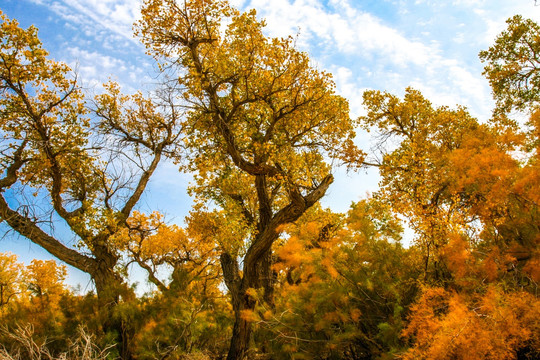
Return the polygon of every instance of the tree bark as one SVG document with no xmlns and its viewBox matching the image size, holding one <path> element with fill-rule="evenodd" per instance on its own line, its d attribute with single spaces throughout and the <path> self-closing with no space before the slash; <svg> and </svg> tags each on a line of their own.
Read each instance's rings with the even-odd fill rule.
<svg viewBox="0 0 540 360">
<path fill-rule="evenodd" d="M 233 328 L 233 332 L 229 349 L 227 360 L 242 360 L 247 358 L 250 346 L 249 346 L 252 330 L 252 323 L 245 319 L 243 316 L 244 311 L 253 311 L 256 302 L 249 298 L 245 293 L 240 296 L 240 302 L 234 307 L 235 319 L 235 323 Z"/>
<path fill-rule="evenodd" d="M 55 238 L 45 232 L 33 221 L 27 217 L 22 215 L 17 211 L 10 208 L 1 191 L 0 193 L 0 220 L 5 221 L 10 227 L 21 235 L 27 238 L 36 244 L 42 247 L 54 256 L 68 264 L 84 272 L 89 273 L 89 270 L 97 265 L 95 259 L 79 253 L 77 251 L 67 247 Z"/>
</svg>

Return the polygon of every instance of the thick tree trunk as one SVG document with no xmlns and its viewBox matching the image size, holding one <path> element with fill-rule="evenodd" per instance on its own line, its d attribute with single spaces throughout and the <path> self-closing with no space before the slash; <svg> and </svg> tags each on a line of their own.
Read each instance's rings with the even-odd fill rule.
<svg viewBox="0 0 540 360">
<path fill-rule="evenodd" d="M 114 272 L 113 268 L 99 268 L 92 272 L 91 276 L 96 288 L 96 291 L 100 307 L 108 308 L 119 303 L 122 297 L 127 291 L 127 287 L 120 276 Z"/>
<path fill-rule="evenodd" d="M 131 360 L 132 356 L 130 350 L 131 341 L 134 335 L 131 325 L 126 323 L 116 312 L 116 307 L 123 298 L 130 295 L 127 291 L 127 286 L 115 272 L 105 271 L 93 277 L 96 284 L 100 316 L 102 320 L 102 325 L 104 333 L 114 334 L 117 348 L 122 360 Z"/>
<path fill-rule="evenodd" d="M 118 261 L 118 256 L 111 251 L 107 246 L 95 244 L 92 252 L 96 260 L 95 265 L 88 271 L 93 279 L 96 289 L 97 295 L 101 305 L 105 306 L 117 304 L 120 300 L 121 297 L 129 296 L 129 290 L 122 278 L 114 269 Z"/>
<path fill-rule="evenodd" d="M 243 360 L 247 358 L 252 330 L 252 323 L 243 318 L 243 311 L 253 311 L 255 304 L 253 301 L 243 299 L 242 303 L 234 309 L 235 317 L 235 323 L 233 328 L 233 332 L 229 349 L 227 360 Z"/>
<path fill-rule="evenodd" d="M 277 274 L 272 270 L 272 266 L 274 261 L 273 256 L 271 249 L 263 256 L 259 267 L 260 271 L 258 277 L 259 283 L 257 287 L 261 287 L 264 289 L 264 293 L 263 298 L 265 303 L 269 306 L 273 308 L 274 306 L 274 289 L 275 283 L 277 279 Z"/>
</svg>

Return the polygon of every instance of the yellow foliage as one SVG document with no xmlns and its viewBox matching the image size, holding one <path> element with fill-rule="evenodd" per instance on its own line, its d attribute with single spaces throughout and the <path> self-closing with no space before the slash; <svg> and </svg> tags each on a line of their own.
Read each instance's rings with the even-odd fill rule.
<svg viewBox="0 0 540 360">
<path fill-rule="evenodd" d="M 268 321 L 268 320 L 272 319 L 274 314 L 273 313 L 271 310 L 266 310 L 263 314 L 262 316 L 264 320 Z"/>
<path fill-rule="evenodd" d="M 535 252 L 537 253 L 534 253 L 532 258 L 529 260 L 524 268 L 524 270 L 530 277 L 535 283 L 540 283 L 540 252 Z"/>
<path fill-rule="evenodd" d="M 23 282 L 25 277 L 24 272 L 23 265 L 17 262 L 17 255 L 9 253 L 0 253 L 0 315 L 9 303 L 18 299 L 24 292 Z"/>
<path fill-rule="evenodd" d="M 276 269 L 284 266 L 299 267 L 309 259 L 309 255 L 304 248 L 305 244 L 296 237 L 290 237 L 285 245 L 280 248 L 276 252 L 280 259 L 282 259 L 285 261 L 275 264 Z"/>
<path fill-rule="evenodd" d="M 252 299 L 256 299 L 258 298 L 258 294 L 256 289 L 252 288 L 248 288 L 246 291 L 246 295 L 252 298 Z"/>
<path fill-rule="evenodd" d="M 333 279 L 336 279 L 339 275 L 338 271 L 336 269 L 333 265 L 332 262 L 333 261 L 332 259 L 328 257 L 324 257 L 321 261 L 321 263 L 325 268 Z"/>
</svg>

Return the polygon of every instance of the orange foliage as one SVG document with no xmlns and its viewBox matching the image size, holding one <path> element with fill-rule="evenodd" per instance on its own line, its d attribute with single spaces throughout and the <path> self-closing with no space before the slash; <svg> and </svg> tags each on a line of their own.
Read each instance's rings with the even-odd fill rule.
<svg viewBox="0 0 540 360">
<path fill-rule="evenodd" d="M 472 256 L 468 241 L 463 235 L 451 233 L 449 236 L 448 244 L 444 245 L 441 251 L 442 256 L 449 270 L 451 271 L 458 281 L 464 281 L 466 276 L 470 275 L 473 270 L 471 264 L 474 260 Z"/>
<path fill-rule="evenodd" d="M 495 360 L 516 359 L 518 350 L 526 349 L 530 352 L 540 353 L 540 300 L 531 294 L 521 291 L 506 293 L 495 287 L 490 287 L 486 293 L 468 298 L 462 295 L 439 288 L 425 288 L 419 301 L 412 307 L 408 325 L 403 332 L 403 336 L 413 341 L 413 346 L 402 355 L 402 359 L 418 360 L 423 359 L 490 359 Z"/>
</svg>

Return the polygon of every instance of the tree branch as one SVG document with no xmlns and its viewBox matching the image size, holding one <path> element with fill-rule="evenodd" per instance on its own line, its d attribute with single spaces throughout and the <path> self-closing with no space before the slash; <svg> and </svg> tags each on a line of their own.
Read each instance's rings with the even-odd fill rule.
<svg viewBox="0 0 540 360">
<path fill-rule="evenodd" d="M 37 226 L 35 222 L 10 208 L 3 195 L 0 195 L 0 219 L 7 222 L 9 226 L 23 236 L 42 247 L 54 256 L 70 265 L 75 267 L 84 272 L 92 273 L 92 269 L 96 268 L 98 265 L 95 259 L 81 254 L 74 250 L 67 247 L 55 238 L 46 233 Z"/>
</svg>

